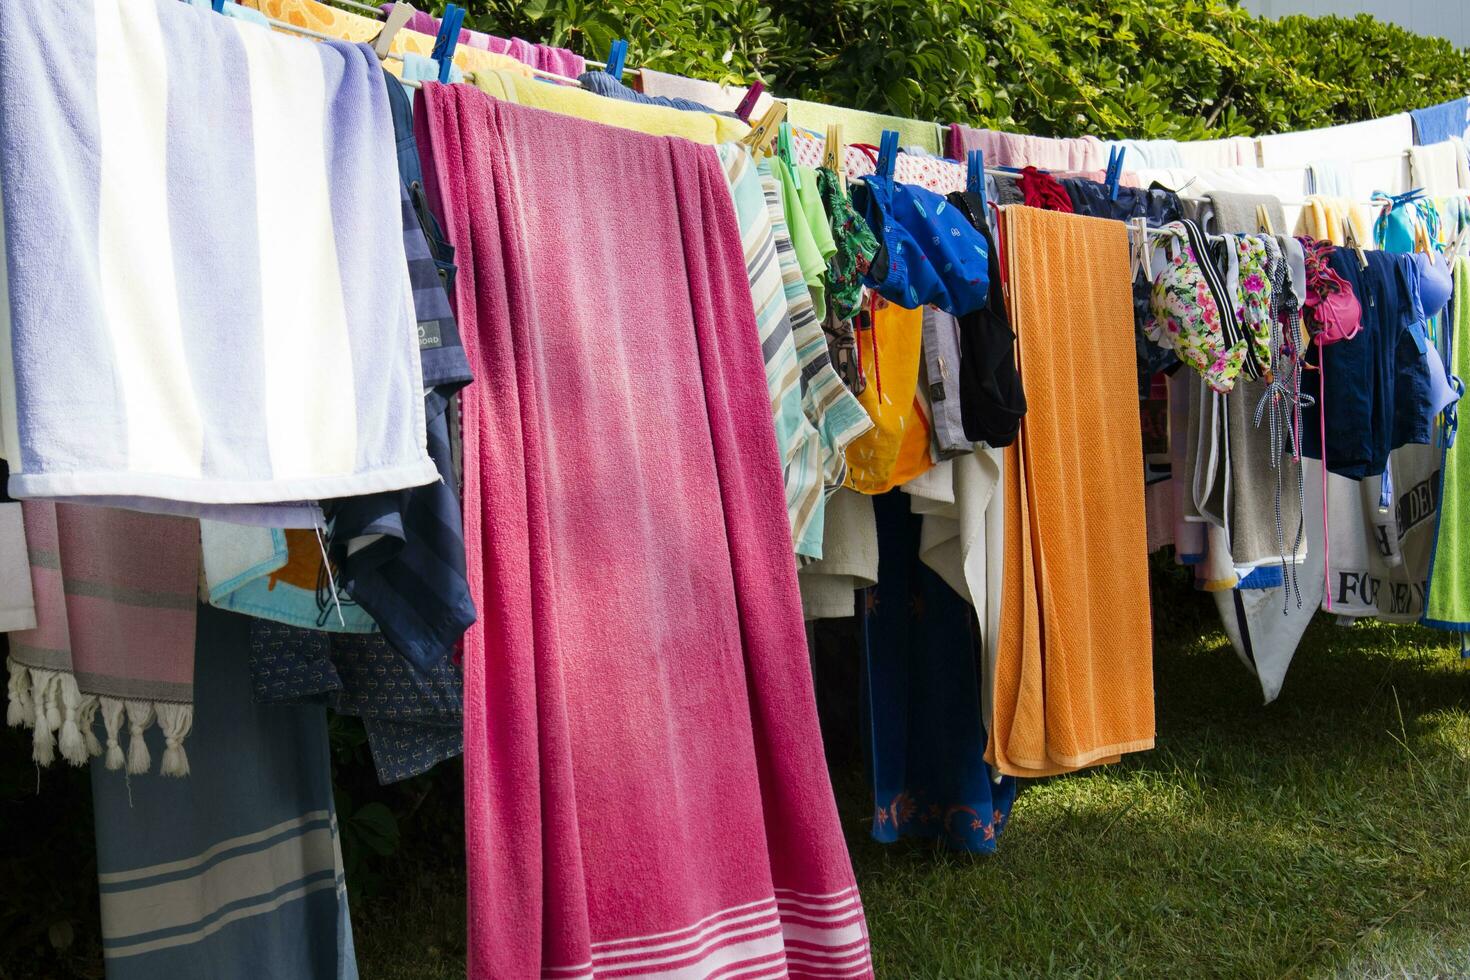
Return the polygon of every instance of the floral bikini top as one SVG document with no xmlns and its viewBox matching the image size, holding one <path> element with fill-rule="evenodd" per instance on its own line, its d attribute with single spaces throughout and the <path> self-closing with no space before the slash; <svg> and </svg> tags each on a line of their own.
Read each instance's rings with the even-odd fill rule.
<svg viewBox="0 0 1470 980">
<path fill-rule="evenodd" d="M 1196 223 L 1184 219 L 1164 226 L 1186 240 L 1156 277 L 1152 288 L 1146 332 L 1153 343 L 1173 349 L 1181 361 L 1196 370 L 1216 392 L 1228 393 L 1242 374 L 1251 379 L 1263 376 L 1269 354 L 1271 282 L 1265 274 L 1266 248 L 1249 235 L 1235 238 L 1225 256 L 1237 270 L 1238 288 L 1243 300 L 1240 304 L 1214 260 L 1208 243 Z"/>
</svg>

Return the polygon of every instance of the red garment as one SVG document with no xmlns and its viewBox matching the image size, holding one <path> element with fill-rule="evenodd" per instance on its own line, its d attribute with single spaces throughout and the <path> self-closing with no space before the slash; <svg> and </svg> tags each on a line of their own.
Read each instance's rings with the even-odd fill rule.
<svg viewBox="0 0 1470 980">
<path fill-rule="evenodd" d="M 1018 183 L 1026 205 L 1052 211 L 1073 213 L 1074 209 L 1069 196 L 1064 188 L 1052 175 L 1032 166 L 1027 166 L 1021 172 Z"/>
</svg>

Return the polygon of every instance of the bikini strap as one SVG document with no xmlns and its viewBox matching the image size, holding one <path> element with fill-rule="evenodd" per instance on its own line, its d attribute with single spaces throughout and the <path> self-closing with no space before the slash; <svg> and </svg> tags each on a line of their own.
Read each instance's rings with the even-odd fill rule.
<svg viewBox="0 0 1470 980">
<path fill-rule="evenodd" d="M 877 175 L 884 178 L 893 179 L 899 142 L 899 135 L 897 131 L 891 130 L 884 130 L 881 135 L 879 154 L 876 167 Z"/>
</svg>

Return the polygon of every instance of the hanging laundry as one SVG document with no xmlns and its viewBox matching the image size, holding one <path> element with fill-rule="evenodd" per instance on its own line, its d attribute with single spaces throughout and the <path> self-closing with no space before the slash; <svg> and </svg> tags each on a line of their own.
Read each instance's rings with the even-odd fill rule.
<svg viewBox="0 0 1470 980">
<path fill-rule="evenodd" d="M 1210 234 L 1250 234 L 1258 232 L 1285 233 L 1291 230 L 1286 223 L 1286 216 L 1280 199 L 1274 195 L 1212 190 L 1206 194 L 1210 207 L 1210 217 L 1199 222 L 1203 231 Z M 1270 227 L 1261 227 L 1260 217 L 1263 213 Z"/>
<path fill-rule="evenodd" d="M 801 566 L 798 576 L 804 617 L 807 621 L 855 616 L 855 596 L 857 591 L 876 584 L 878 580 L 878 547 L 872 497 L 842 487 L 830 497 L 825 510 L 822 559 Z"/>
<path fill-rule="evenodd" d="M 0 24 L 0 41 L 17 55 L 0 62 L 3 166 L 14 383 L 3 380 L 11 493 L 213 516 L 271 526 L 312 526 L 314 507 L 271 504 L 411 487 L 438 477 L 425 450 L 418 357 L 400 226 L 387 100 L 377 59 L 369 48 L 292 39 L 179 3 L 61 0 Z M 170 91 L 177 85 L 243 128 L 222 139 L 215 113 L 169 114 Z M 57 101 L 98 107 L 93 122 L 75 126 Z M 96 47 L 71 43 L 80 23 L 97 33 Z M 55 344 L 55 323 L 70 323 L 67 345 Z M 95 201 L 94 218 L 64 201 Z M 77 162 L 101 159 L 101 171 Z"/>
<path fill-rule="evenodd" d="M 952 161 L 900 150 L 895 159 L 894 179 L 901 183 L 919 186 L 938 194 L 945 194 L 964 189 L 966 185 L 966 171 L 965 166 Z M 876 144 L 862 143 L 848 143 L 843 152 L 844 169 L 849 181 L 875 173 L 877 168 L 878 148 Z M 793 157 L 797 163 L 805 166 L 818 167 L 822 165 L 825 148 L 825 138 L 798 130 L 792 133 Z"/>
<path fill-rule="evenodd" d="M 928 452 L 917 458 L 911 450 L 906 461 L 921 466 L 914 472 L 897 469 L 909 428 L 918 426 L 920 430 L 916 437 L 927 447 L 928 435 L 915 404 L 922 351 L 922 310 L 904 308 L 871 293 L 869 308 L 859 317 L 856 338 L 858 355 L 865 382 L 858 398 L 872 423 L 872 429 L 849 445 L 846 452 L 847 486 L 865 494 L 880 494 L 907 481 L 927 467 Z"/>
<path fill-rule="evenodd" d="M 820 324 L 826 317 L 826 289 L 824 279 L 827 261 L 835 254 L 835 244 L 832 240 L 829 226 L 822 209 L 813 178 L 809 194 L 819 213 L 823 215 L 820 220 L 814 221 L 802 196 L 802 176 L 780 158 L 772 158 L 763 164 L 780 183 L 780 196 L 784 212 L 785 223 L 810 298 L 815 320 Z"/>
<path fill-rule="evenodd" d="M 49 766 L 57 752 L 74 766 L 106 751 L 105 768 L 142 775 L 153 765 L 143 734 L 156 722 L 167 741 L 159 772 L 168 776 L 188 776 L 190 767 L 183 743 L 194 721 L 194 646 L 199 558 L 198 523 L 184 518 L 38 500 L 22 503 L 36 614 L 36 628 L 9 633 L 7 724 L 32 730 L 34 762 Z M 92 724 L 100 712 L 106 734 L 105 745 L 97 740 Z M 118 738 L 125 722 L 130 732 L 126 758 Z"/>
<path fill-rule="evenodd" d="M 952 159 L 964 161 L 969 150 L 982 150 L 988 167 L 1016 167 L 1033 166 L 1056 171 L 1103 171 L 1107 162 L 1107 145 L 1092 136 L 1066 139 L 1057 139 L 983 129 L 976 129 L 956 123 L 950 126 L 948 136 L 948 154 Z"/>
<path fill-rule="evenodd" d="M 824 554 L 822 528 L 823 486 L 822 445 L 819 433 L 806 414 L 791 318 L 777 254 L 776 239 L 757 166 L 748 149 L 736 142 L 718 146 L 740 225 L 757 326 L 764 359 L 778 452 L 782 463 L 788 513 L 796 555 L 819 559 Z"/>
<path fill-rule="evenodd" d="M 863 692 L 875 809 L 871 833 L 878 841 L 889 842 L 905 837 L 933 838 L 956 850 L 994 853 L 1016 795 L 1016 780 L 1007 776 L 994 780 L 984 759 L 985 733 L 981 718 L 978 646 L 971 625 L 974 610 L 918 558 L 923 517 L 910 513 L 908 495 L 890 492 L 876 499 L 880 556 L 878 584 L 866 592 L 863 622 Z"/>
<path fill-rule="evenodd" d="M 1025 205 L 1059 212 L 1070 213 L 1074 211 L 1071 200 L 1065 189 L 1054 177 L 1029 165 L 1022 170 L 1017 182 Z"/>
<path fill-rule="evenodd" d="M 734 113 L 722 111 L 688 99 L 653 96 L 629 87 L 606 72 L 597 70 L 584 72 L 576 77 L 584 89 L 605 97 L 647 105 L 653 105 L 685 111 L 725 115 L 738 120 Z"/>
<path fill-rule="evenodd" d="M 251 703 L 248 664 L 248 619 L 201 607 L 197 645 L 196 695 L 199 716 L 190 740 L 195 772 L 186 782 L 144 774 L 117 779 L 99 758 L 92 763 L 92 804 L 96 836 L 102 946 L 108 980 L 155 980 L 160 977 L 207 977 L 229 980 L 259 979 L 263 962 L 277 976 L 356 980 L 357 972 L 332 785 L 325 710 L 318 706 L 264 706 Z M 155 753 L 163 748 L 157 735 L 148 732 Z"/>
<path fill-rule="evenodd" d="M 1137 217 L 1146 217 L 1150 224 L 1158 226 L 1183 217 L 1178 196 L 1175 192 L 1164 188 L 1148 188 L 1119 185 L 1115 198 L 1101 181 L 1065 176 L 1060 182 L 1070 199 L 1074 213 L 1125 221 Z"/>
<path fill-rule="evenodd" d="M 1457 410 L 1445 417 L 1442 488 L 1439 494 L 1439 513 L 1428 594 L 1425 603 L 1423 622 L 1427 625 L 1470 633 L 1470 511 L 1470 470 L 1466 457 L 1470 444 L 1457 437 Z M 1470 261 L 1462 256 L 1454 259 L 1454 289 L 1446 324 L 1451 349 L 1450 374 L 1459 381 L 1470 377 Z"/>
<path fill-rule="evenodd" d="M 1318 160 L 1337 159 L 1352 161 L 1352 197 L 1365 201 L 1373 191 L 1399 193 L 1410 188 L 1407 152 L 1414 142 L 1411 118 L 1406 112 L 1391 116 L 1350 124 L 1258 137 L 1261 167 L 1268 173 L 1286 168 L 1305 167 Z M 1301 189 L 1296 193 L 1272 192 L 1285 199 L 1298 199 Z M 1371 148 L 1371 155 L 1365 156 L 1364 147 Z"/>
<path fill-rule="evenodd" d="M 463 754 L 463 684 L 461 667 L 445 657 L 425 669 L 394 651 L 383 637 L 325 633 L 252 618 L 250 622 L 250 669 L 255 701 L 264 704 L 327 704 L 335 714 L 361 717 L 380 784 L 386 784 L 422 774 L 441 761 Z"/>
<path fill-rule="evenodd" d="M 656 135 L 679 136 L 697 143 L 714 144 L 740 139 L 749 132 L 749 127 L 739 120 L 716 113 L 698 113 L 607 98 L 581 88 L 549 83 L 508 72 L 481 72 L 474 73 L 472 81 L 479 89 L 500 100 L 531 106 L 564 115 L 573 116 L 624 129 Z"/>
<path fill-rule="evenodd" d="M 529 42 L 518 38 L 507 39 L 467 29 L 460 29 L 460 44 L 512 58 L 529 67 L 571 78 L 579 77 L 585 70 L 585 59 L 569 50 L 549 45 Z M 424 11 L 415 10 L 405 25 L 405 29 L 433 38 L 439 34 L 440 19 Z M 389 3 L 381 7 L 385 15 L 391 10 L 393 5 Z"/>
<path fill-rule="evenodd" d="M 1346 245 L 1345 223 L 1350 223 L 1354 238 L 1360 243 L 1367 244 L 1373 240 L 1373 220 L 1366 205 L 1354 202 L 1346 197 L 1338 196 L 1314 195 L 1307 198 L 1302 217 L 1302 230 L 1307 237 L 1339 246 Z"/>
<path fill-rule="evenodd" d="M 817 172 L 818 186 L 822 205 L 830 216 L 830 231 L 836 248 L 827 264 L 827 280 L 832 312 L 839 319 L 850 320 L 860 312 L 862 296 L 861 274 L 876 253 L 878 244 L 867 224 L 854 209 L 836 174 L 822 167 Z"/>
<path fill-rule="evenodd" d="M 924 307 L 923 312 L 922 337 L 924 354 L 921 366 L 921 385 L 928 402 L 931 440 L 930 449 L 933 463 L 971 452 L 973 443 L 964 430 L 961 402 L 961 348 L 960 325 L 953 315 L 933 307 Z"/>
<path fill-rule="evenodd" d="M 703 80 L 689 78 L 640 67 L 637 72 L 637 81 L 640 89 L 644 94 L 656 97 L 687 100 L 710 106 L 715 112 L 734 112 L 745 99 L 748 89 L 738 86 L 726 86 Z M 769 91 L 763 91 L 756 99 L 749 115 L 750 119 L 760 119 L 770 108 L 774 100 Z"/>
<path fill-rule="evenodd" d="M 457 309 L 474 373 L 498 382 L 468 388 L 464 403 L 466 537 L 475 603 L 487 613 L 465 636 L 466 783 L 469 868 L 469 970 L 476 976 L 532 976 L 546 969 L 569 975 L 614 969 L 645 975 L 679 966 L 699 974 L 754 965 L 869 973 L 865 925 L 823 759 L 766 388 L 736 217 L 715 151 L 497 102 L 466 86 L 426 86 L 415 120 L 434 159 L 429 183 L 451 239 L 462 245 Z M 723 945 L 671 951 L 670 937 L 700 935 L 721 928 Z M 569 206 L 568 186 L 621 202 L 616 210 Z M 703 817 L 720 814 L 719 835 L 704 832 Z M 593 284 L 601 302 L 585 303 L 586 284 Z"/>
<path fill-rule="evenodd" d="M 986 759 L 1003 774 L 1044 775 L 1117 759 L 1121 754 L 1152 748 L 1154 738 L 1151 625 L 1147 592 L 1126 584 L 1147 578 L 1143 497 L 1136 466 L 1142 450 L 1130 341 L 1132 329 L 1126 228 L 1117 222 L 1012 207 L 1003 213 L 1008 268 L 1033 270 L 1033 276 L 1011 275 L 1011 307 L 1028 395 L 1027 413 L 1016 443 L 1005 452 L 1005 580 L 996 652 L 995 712 Z M 1089 383 L 1082 397 L 1071 373 L 1080 362 L 1089 364 Z M 1086 430 L 1085 454 L 1074 433 Z M 1065 268 L 1066 288 L 1053 288 Z M 1070 586 L 1062 588 L 1055 577 L 1064 573 Z"/>
<path fill-rule="evenodd" d="M 1410 147 L 1409 152 L 1412 186 L 1423 189 L 1426 194 L 1435 197 L 1457 193 L 1460 189 L 1460 151 L 1454 144 L 1447 140 L 1436 144 Z"/>
<path fill-rule="evenodd" d="M 1104 142 L 1103 146 L 1109 150 L 1122 149 L 1126 154 L 1126 164 L 1132 168 L 1140 167 L 1157 168 L 1181 168 L 1187 166 L 1184 161 L 1180 142 L 1170 139 L 1127 139 Z M 1233 161 L 1225 166 L 1236 165 Z"/>
<path fill-rule="evenodd" d="M 244 5 L 257 10 L 271 19 L 353 43 L 372 43 L 383 29 L 383 22 L 314 0 L 240 0 Z M 506 54 L 496 53 L 467 44 L 457 46 L 452 59 L 455 68 L 464 73 L 484 71 L 504 71 L 516 73 L 528 78 L 533 77 L 530 65 Z M 388 51 L 402 59 L 412 54 L 427 59 L 431 58 L 438 30 L 423 32 L 410 26 L 395 32 Z M 402 62 L 391 59 L 382 63 L 383 69 L 396 76 L 402 74 Z M 299 39 L 302 35 L 288 34 L 287 36 Z"/>
<path fill-rule="evenodd" d="M 1438 144 L 1453 137 L 1463 139 L 1470 131 L 1470 98 L 1461 97 L 1432 106 L 1410 111 L 1414 143 L 1420 146 Z"/>
<path fill-rule="evenodd" d="M 787 118 L 793 127 L 800 127 L 819 133 L 825 133 L 827 126 L 834 123 L 841 125 L 844 139 L 850 143 L 880 144 L 884 131 L 897 131 L 901 146 L 916 148 L 938 158 L 943 152 L 941 129 L 937 124 L 797 99 L 786 99 Z"/>
<path fill-rule="evenodd" d="M 1258 165 L 1258 157 L 1255 139 L 1250 137 L 1237 136 L 1211 140 L 1182 140 L 1175 143 L 1181 167 L 1195 169 L 1253 167 Z"/>
<path fill-rule="evenodd" d="M 37 624 L 24 526 L 23 505 L 8 496 L 5 487 L 8 477 L 8 467 L 4 460 L 0 458 L 0 632 L 33 629 Z"/>
<path fill-rule="evenodd" d="M 1309 190 L 1313 194 L 1337 198 L 1351 198 L 1354 193 L 1351 162 L 1343 160 L 1315 160 L 1308 167 Z"/>
<path fill-rule="evenodd" d="M 200 525 L 200 537 L 205 567 L 220 569 L 207 577 L 209 603 L 217 608 L 304 628 L 351 633 L 377 633 L 380 628 L 369 612 L 352 599 L 327 565 L 325 536 L 313 531 L 293 529 L 245 538 L 233 525 L 204 520 Z"/>
</svg>

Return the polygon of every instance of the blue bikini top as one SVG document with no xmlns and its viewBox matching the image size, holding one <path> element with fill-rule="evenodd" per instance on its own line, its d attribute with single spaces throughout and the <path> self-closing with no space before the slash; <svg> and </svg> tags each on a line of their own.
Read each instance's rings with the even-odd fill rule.
<svg viewBox="0 0 1470 980">
<path fill-rule="evenodd" d="M 899 136 L 895 131 L 883 132 L 876 173 L 852 184 L 853 203 L 870 226 L 881 247 L 863 277 L 865 284 L 890 301 L 911 310 L 930 304 L 959 317 L 984 307 L 988 299 L 988 246 L 982 234 L 943 196 L 918 186 L 897 183 L 893 178 Z"/>
</svg>

